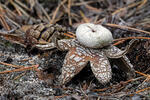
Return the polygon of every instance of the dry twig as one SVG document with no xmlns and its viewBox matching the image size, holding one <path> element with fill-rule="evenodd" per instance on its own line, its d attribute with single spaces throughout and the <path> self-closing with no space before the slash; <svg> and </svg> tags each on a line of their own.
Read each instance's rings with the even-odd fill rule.
<svg viewBox="0 0 150 100">
<path fill-rule="evenodd" d="M 114 42 L 117 41 L 117 42 L 112 45 L 118 45 L 126 41 L 126 40 L 135 39 L 143 39 L 150 40 L 150 38 L 148 37 L 125 37 L 127 38 L 123 38 L 115 39 Z"/>
<path fill-rule="evenodd" d="M 108 24 L 104 24 L 104 26 L 115 28 L 117 28 L 123 30 L 132 32 L 137 33 L 141 33 L 150 35 L 150 32 L 138 29 L 126 26 L 121 26 L 121 25 L 106 23 Z"/>
<path fill-rule="evenodd" d="M 52 18 L 50 22 L 52 24 L 56 23 L 55 22 L 55 19 L 58 12 L 61 6 L 66 2 L 67 2 L 67 0 L 63 0 L 57 7 L 53 14 Z"/>
<path fill-rule="evenodd" d="M 25 66 L 21 66 L 10 64 L 2 62 L 0 62 L 0 64 L 7 66 L 10 66 L 16 68 L 21 68 Z"/>
<path fill-rule="evenodd" d="M 9 31 L 10 30 L 11 30 L 9 26 L 5 20 L 4 15 L 4 11 L 2 7 L 0 5 L 0 21 L 4 28 Z"/>
<path fill-rule="evenodd" d="M 33 70 L 32 69 L 38 72 L 39 72 L 38 67 L 40 65 L 31 65 L 33 66 L 26 67 L 22 66 L 24 67 L 20 66 L 19 67 L 21 68 L 10 70 L 8 70 L 0 72 L 0 74 L 4 74 L 13 72 L 17 72 L 29 70 Z M 11 65 L 14 67 L 16 65 Z M 1 62 L 1 64 L 2 64 L 2 63 Z M 5 65 L 5 64 L 4 63 L 4 65 Z"/>
<path fill-rule="evenodd" d="M 85 23 L 89 23 L 90 22 L 88 18 L 86 17 L 82 11 L 80 11 L 80 14 L 83 19 L 83 20 Z"/>
</svg>

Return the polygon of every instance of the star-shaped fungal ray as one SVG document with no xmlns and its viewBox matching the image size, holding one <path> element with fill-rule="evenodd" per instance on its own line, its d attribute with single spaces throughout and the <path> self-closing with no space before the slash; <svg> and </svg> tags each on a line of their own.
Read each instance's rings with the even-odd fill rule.
<svg viewBox="0 0 150 100">
<path fill-rule="evenodd" d="M 108 82 L 109 82 L 112 77 L 111 67 L 109 62 L 107 58 L 102 51 L 101 53 L 98 54 L 100 55 L 95 56 L 95 57 L 90 59 L 90 62 L 91 68 L 95 76 L 99 81 L 100 83 L 104 84 Z"/>
<path fill-rule="evenodd" d="M 131 50 L 133 49 L 134 46 L 135 48 L 136 43 L 137 45 L 138 40 L 134 39 L 130 41 L 129 44 L 129 46 L 128 44 L 124 50 L 121 50 L 115 46 L 111 45 L 109 46 L 105 49 L 104 50 L 105 53 L 108 58 L 120 58 L 124 56 L 126 54 Z"/>
<path fill-rule="evenodd" d="M 76 50 L 76 48 L 71 48 L 67 54 L 65 58 L 64 63 L 62 69 L 62 73 L 60 77 L 60 80 L 62 84 L 66 84 L 68 82 L 77 74 L 85 67 L 88 62 L 88 58 L 87 58 L 84 56 L 83 55 L 79 56 Z"/>
</svg>

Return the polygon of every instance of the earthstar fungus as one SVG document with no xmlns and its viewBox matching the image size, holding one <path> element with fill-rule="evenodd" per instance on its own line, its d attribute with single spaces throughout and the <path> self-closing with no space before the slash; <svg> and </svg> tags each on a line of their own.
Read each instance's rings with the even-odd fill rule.
<svg viewBox="0 0 150 100">
<path fill-rule="evenodd" d="M 133 40 L 128 44 L 124 50 L 120 50 L 120 49 L 112 45 L 111 44 L 111 43 L 113 39 L 111 32 L 107 29 L 100 25 L 96 25 L 91 23 L 84 23 L 86 24 L 81 24 L 77 29 L 76 33 L 77 39 L 65 39 L 59 40 L 57 41 L 57 45 L 54 43 L 50 43 L 46 45 L 37 45 L 38 48 L 44 50 L 45 50 L 57 47 L 58 46 L 63 50 L 68 51 L 68 53 L 66 54 L 62 69 L 62 72 L 60 76 L 60 81 L 62 84 L 66 84 L 68 82 L 86 66 L 89 61 L 93 73 L 100 83 L 104 84 L 109 82 L 112 77 L 112 72 L 110 63 L 108 59 L 108 58 L 113 59 L 119 59 L 123 66 L 119 66 L 119 68 L 123 69 L 124 72 L 125 70 L 128 76 L 128 77 L 132 77 L 134 74 L 134 70 L 132 65 L 129 60 L 125 55 L 130 49 L 134 44 L 135 40 Z"/>
</svg>

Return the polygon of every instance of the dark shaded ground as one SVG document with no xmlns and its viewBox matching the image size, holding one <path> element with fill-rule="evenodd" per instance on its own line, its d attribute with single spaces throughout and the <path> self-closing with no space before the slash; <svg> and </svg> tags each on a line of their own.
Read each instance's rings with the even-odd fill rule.
<svg viewBox="0 0 150 100">
<path fill-rule="evenodd" d="M 85 99 L 94 100 L 101 99 L 107 100 L 112 99 L 129 100 L 127 99 L 136 100 L 142 100 L 140 99 L 148 100 L 150 97 L 150 90 L 145 90 L 141 92 L 137 93 L 139 90 L 150 87 L 150 80 L 144 81 L 146 77 L 136 74 L 135 81 L 127 82 L 126 76 L 124 72 L 119 69 L 112 61 L 111 63 L 112 65 L 113 77 L 109 83 L 105 85 L 100 84 L 96 79 L 92 73 L 88 64 L 85 68 L 65 86 L 59 86 L 59 82 L 58 79 L 63 62 L 66 52 L 55 50 L 52 54 L 48 51 L 38 53 L 30 54 L 27 53 L 24 47 L 23 47 L 18 44 L 11 43 L 1 37 L 0 40 L 0 61 L 11 64 L 25 66 L 29 66 L 39 64 L 39 69 L 43 71 L 40 74 L 33 70 L 31 70 L 20 72 L 16 72 L 5 74 L 0 74 L 0 100 L 49 100 L 53 99 L 62 100 L 76 100 Z M 29 4 L 29 2 L 21 1 L 30 8 L 31 6 L 31 11 L 25 10 L 30 16 L 25 16 L 24 12 L 21 16 L 16 17 L 8 15 L 10 14 L 6 13 L 6 15 L 21 26 L 23 25 L 30 24 L 32 25 L 36 23 L 49 22 L 48 18 L 44 14 L 37 5 L 41 5 L 49 15 L 53 24 L 58 23 L 62 25 L 67 27 L 73 33 L 76 27 L 76 26 L 87 21 L 97 23 L 101 19 L 103 24 L 111 23 L 128 26 L 147 31 L 150 31 L 150 0 L 144 0 L 136 6 L 134 6 L 119 12 L 120 13 L 113 14 L 117 9 L 127 7 L 131 4 L 136 4 L 141 0 L 109 0 L 105 1 L 101 0 L 96 0 L 91 3 L 87 0 L 85 2 L 81 0 L 75 0 L 72 4 L 70 9 L 71 15 L 70 23 L 69 18 L 68 8 L 69 0 L 63 4 L 58 11 L 55 19 L 53 19 L 55 9 L 63 2 L 60 0 L 44 0 L 46 1 L 39 0 L 39 3 L 34 5 Z M 149 63 L 150 59 L 150 40 L 140 40 L 135 48 L 129 53 L 127 55 L 136 70 L 149 75 L 150 73 Z M 149 35 L 141 33 L 137 33 L 129 31 L 125 31 L 117 28 L 106 27 L 110 29 L 115 39 L 124 37 L 139 36 L 145 36 L 149 37 Z M 9 9 L 17 13 L 13 5 L 9 2 L 4 0 L 0 0 L 2 4 L 1 6 L 4 8 L 2 5 L 6 5 Z M 0 71 L 15 69 L 13 67 L 0 64 Z M 117 46 L 122 49 L 128 44 L 129 40 Z M 6 17 L 6 20 L 12 29 L 17 25 L 12 24 Z M 0 27 L 1 31 L 6 31 L 2 24 Z M 26 59 L 30 58 L 30 59 L 26 61 L 21 60 Z M 85 13 L 83 16 L 81 12 Z M 87 18 L 87 20 L 84 19 Z"/>
</svg>

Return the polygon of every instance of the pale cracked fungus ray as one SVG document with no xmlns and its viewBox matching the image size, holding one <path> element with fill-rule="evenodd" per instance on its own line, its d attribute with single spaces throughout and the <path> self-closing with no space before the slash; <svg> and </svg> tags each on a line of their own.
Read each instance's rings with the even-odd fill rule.
<svg viewBox="0 0 150 100">
<path fill-rule="evenodd" d="M 90 56 L 89 53 L 85 52 L 87 51 L 85 50 L 84 49 L 80 47 L 76 47 L 76 50 L 79 55 L 80 53 L 87 56 Z"/>
<path fill-rule="evenodd" d="M 112 45 L 113 46 L 108 47 L 110 48 L 104 49 L 104 51 L 107 57 L 112 58 L 120 58 L 124 56 L 128 51 L 129 49 L 127 45 L 126 49 L 122 50 L 121 50 L 118 48 Z"/>
<path fill-rule="evenodd" d="M 73 53 L 70 57 L 70 59 L 73 59 L 75 56 Z"/>
<path fill-rule="evenodd" d="M 64 84 L 68 82 L 77 74 L 85 67 L 88 61 L 85 61 L 85 59 L 81 58 L 83 56 L 80 57 L 76 54 L 74 53 L 76 52 L 72 50 L 68 52 L 65 58 L 64 64 L 62 68 L 62 73 L 60 77 L 61 83 Z M 73 58 L 80 58 L 80 60 L 77 60 Z M 73 57 L 74 54 L 76 56 Z"/>
<path fill-rule="evenodd" d="M 120 53 L 120 50 L 114 46 L 111 46 L 109 47 L 105 50 L 104 50 L 106 53 L 106 55 L 110 56 L 110 57 L 119 53 Z"/>
<path fill-rule="evenodd" d="M 63 40 L 59 40 L 58 43 L 59 48 L 61 48 L 63 50 L 69 50 L 71 48 L 75 47 L 74 39 L 61 39 Z"/>
<path fill-rule="evenodd" d="M 127 62 L 131 69 L 133 69 L 133 65 L 131 64 L 129 58 L 128 60 L 127 56 L 123 56 L 123 59 Z"/>
<path fill-rule="evenodd" d="M 107 58 L 105 58 L 107 57 L 103 55 L 103 57 L 97 56 L 97 60 L 96 58 L 91 59 L 90 62 L 91 68 L 95 76 L 99 81 L 100 83 L 104 84 L 108 82 L 109 82 L 112 77 L 111 67 L 109 62 Z"/>
<path fill-rule="evenodd" d="M 78 56 L 76 56 L 75 58 L 74 56 L 74 61 L 78 63 L 78 62 L 82 60 L 84 58 L 82 58 Z"/>
</svg>

